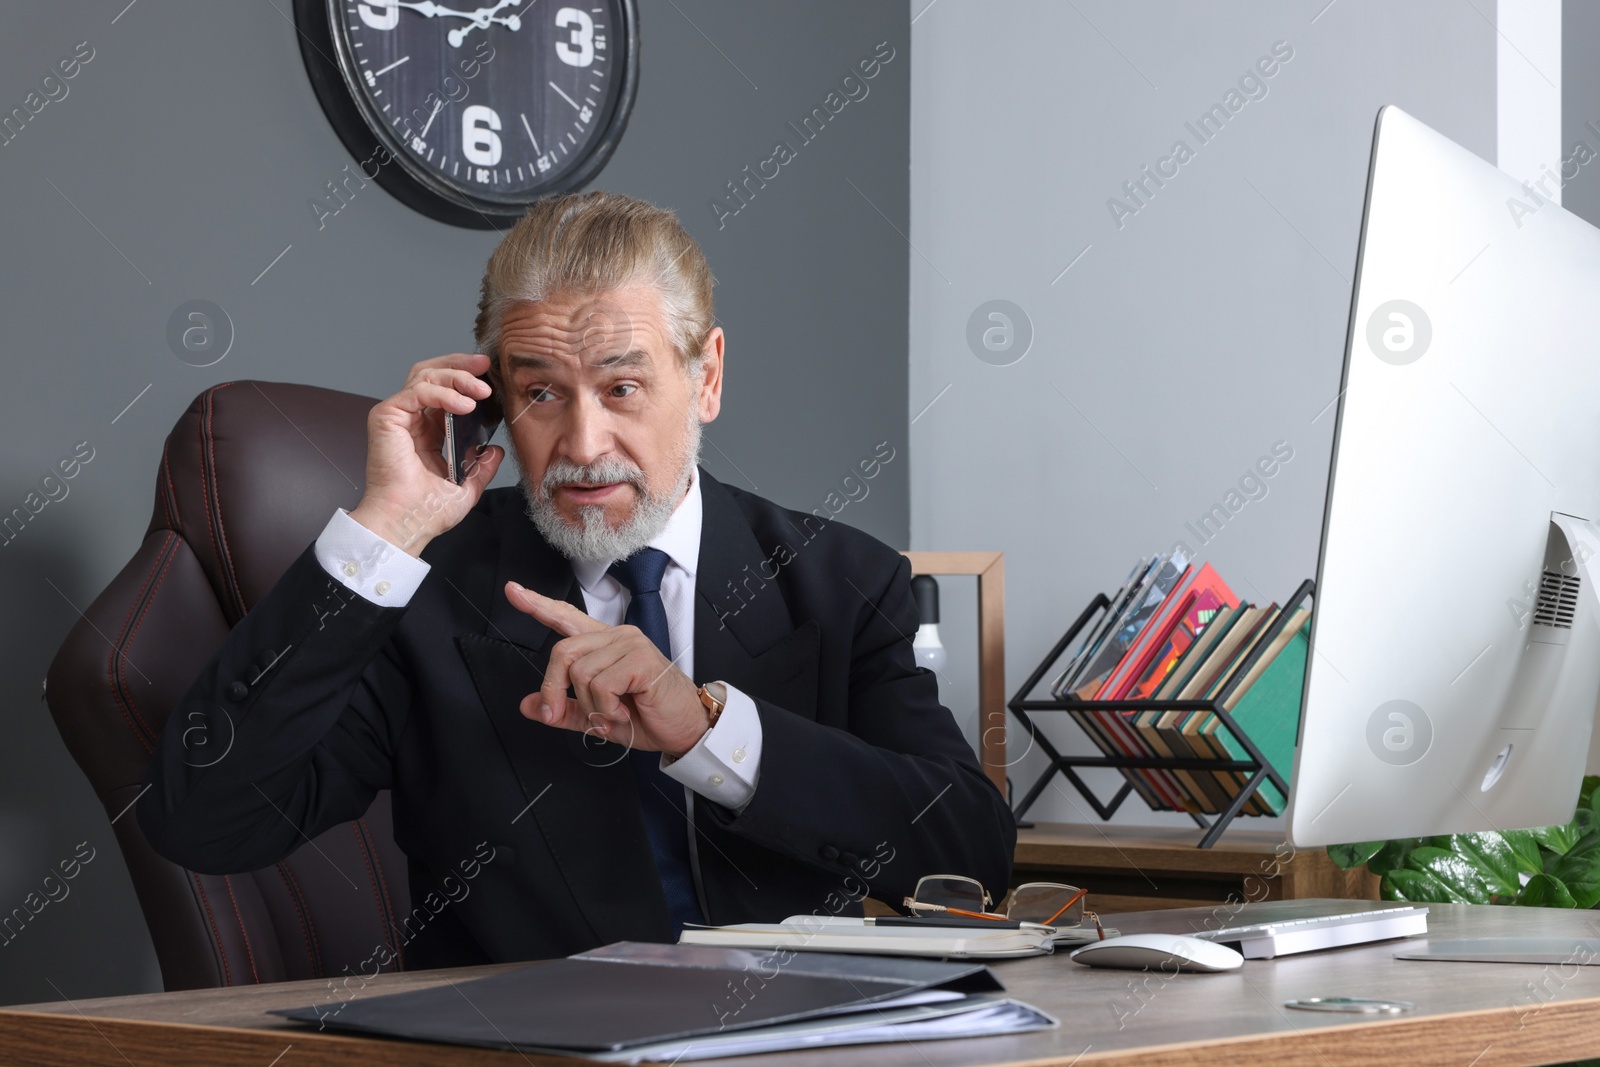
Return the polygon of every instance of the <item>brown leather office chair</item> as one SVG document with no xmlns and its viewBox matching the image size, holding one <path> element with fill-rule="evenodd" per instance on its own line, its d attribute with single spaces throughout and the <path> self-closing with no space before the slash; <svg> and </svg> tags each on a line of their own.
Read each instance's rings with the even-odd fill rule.
<svg viewBox="0 0 1600 1067">
<path fill-rule="evenodd" d="M 366 416 L 375 399 L 294 384 L 242 381 L 209 388 L 192 403 L 167 438 L 157 473 L 154 512 L 141 547 L 68 635 L 49 669 L 46 691 L 50 711 L 67 746 L 104 805 L 133 881 L 169 990 L 372 973 L 382 958 L 397 957 L 384 970 L 404 968 L 401 924 L 410 910 L 405 858 L 393 841 L 388 794 L 381 794 L 364 817 L 329 830 L 271 868 L 233 876 L 198 875 L 157 856 L 145 839 L 131 806 L 141 791 L 152 749 L 169 712 L 228 633 L 317 535 L 337 506 L 354 508 L 364 481 Z"/>
</svg>

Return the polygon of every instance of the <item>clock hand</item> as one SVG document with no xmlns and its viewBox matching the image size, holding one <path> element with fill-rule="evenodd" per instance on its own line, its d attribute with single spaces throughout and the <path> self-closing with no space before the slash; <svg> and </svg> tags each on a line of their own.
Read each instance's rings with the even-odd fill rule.
<svg viewBox="0 0 1600 1067">
<path fill-rule="evenodd" d="M 440 99 L 436 104 L 427 122 L 418 136 L 420 138 L 425 138 L 433 120 L 436 118 L 444 105 L 444 100 Z"/>
<path fill-rule="evenodd" d="M 505 16 L 497 15 L 500 10 L 517 2 L 517 0 L 500 0 L 491 8 L 480 8 L 473 12 L 464 16 L 472 20 L 472 26 L 451 30 L 447 36 L 452 46 L 459 48 L 472 29 L 488 29 L 492 23 L 502 24 L 514 32 L 520 29 L 521 21 L 519 14 L 515 13 Z M 528 0 L 530 4 L 534 1 Z"/>
<path fill-rule="evenodd" d="M 429 18 L 444 16 L 460 18 L 470 21 L 472 25 L 464 28 L 452 29 L 447 36 L 451 46 L 459 48 L 466 37 L 474 29 L 488 29 L 495 24 L 503 25 L 514 32 L 520 29 L 521 21 L 519 14 L 515 13 L 504 16 L 497 14 L 502 9 L 519 1 L 517 0 L 501 0 L 492 7 L 480 8 L 470 12 L 456 10 L 429 0 L 363 0 L 370 8 L 401 8 L 412 11 Z"/>
</svg>

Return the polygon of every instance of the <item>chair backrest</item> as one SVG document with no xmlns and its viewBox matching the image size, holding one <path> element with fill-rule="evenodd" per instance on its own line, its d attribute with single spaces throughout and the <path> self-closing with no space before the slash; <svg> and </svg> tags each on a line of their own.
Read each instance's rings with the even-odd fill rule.
<svg viewBox="0 0 1600 1067">
<path fill-rule="evenodd" d="M 381 794 L 364 818 L 332 828 L 272 868 L 231 876 L 199 875 L 167 861 L 150 849 L 130 808 L 143 787 L 153 747 L 170 711 L 230 631 L 317 535 L 337 506 L 353 508 L 363 492 L 367 414 L 375 399 L 295 384 L 241 381 L 209 388 L 190 405 L 166 439 L 157 475 L 153 516 L 140 548 L 70 632 L 48 670 L 46 699 L 61 736 L 104 806 L 131 875 L 169 990 L 370 973 L 388 957 L 387 971 L 404 967 L 399 924 L 410 910 L 405 858 L 393 841 L 388 794 Z"/>
</svg>

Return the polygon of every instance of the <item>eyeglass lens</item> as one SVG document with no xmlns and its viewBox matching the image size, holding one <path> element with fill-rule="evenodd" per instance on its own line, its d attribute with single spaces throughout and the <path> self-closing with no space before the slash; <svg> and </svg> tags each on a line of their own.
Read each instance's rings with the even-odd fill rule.
<svg viewBox="0 0 1600 1067">
<path fill-rule="evenodd" d="M 1075 926 L 1082 922 L 1085 908 L 1085 894 L 1075 887 L 1058 884 L 1030 883 L 1019 887 L 1014 891 L 1007 913 L 1012 919 L 1058 926 Z"/>
<path fill-rule="evenodd" d="M 921 879 L 916 886 L 915 898 L 918 902 L 973 911 L 984 911 L 986 904 L 986 895 L 982 885 L 971 879 L 953 876 L 934 876 Z"/>
</svg>

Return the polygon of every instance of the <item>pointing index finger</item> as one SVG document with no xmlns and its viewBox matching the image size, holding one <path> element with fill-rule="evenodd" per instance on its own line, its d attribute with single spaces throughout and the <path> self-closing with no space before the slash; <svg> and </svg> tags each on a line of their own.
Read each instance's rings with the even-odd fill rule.
<svg viewBox="0 0 1600 1067">
<path fill-rule="evenodd" d="M 572 604 L 545 596 L 513 581 L 508 581 L 505 588 L 507 599 L 513 606 L 567 637 L 609 629 L 606 625 L 590 616 Z"/>
</svg>

